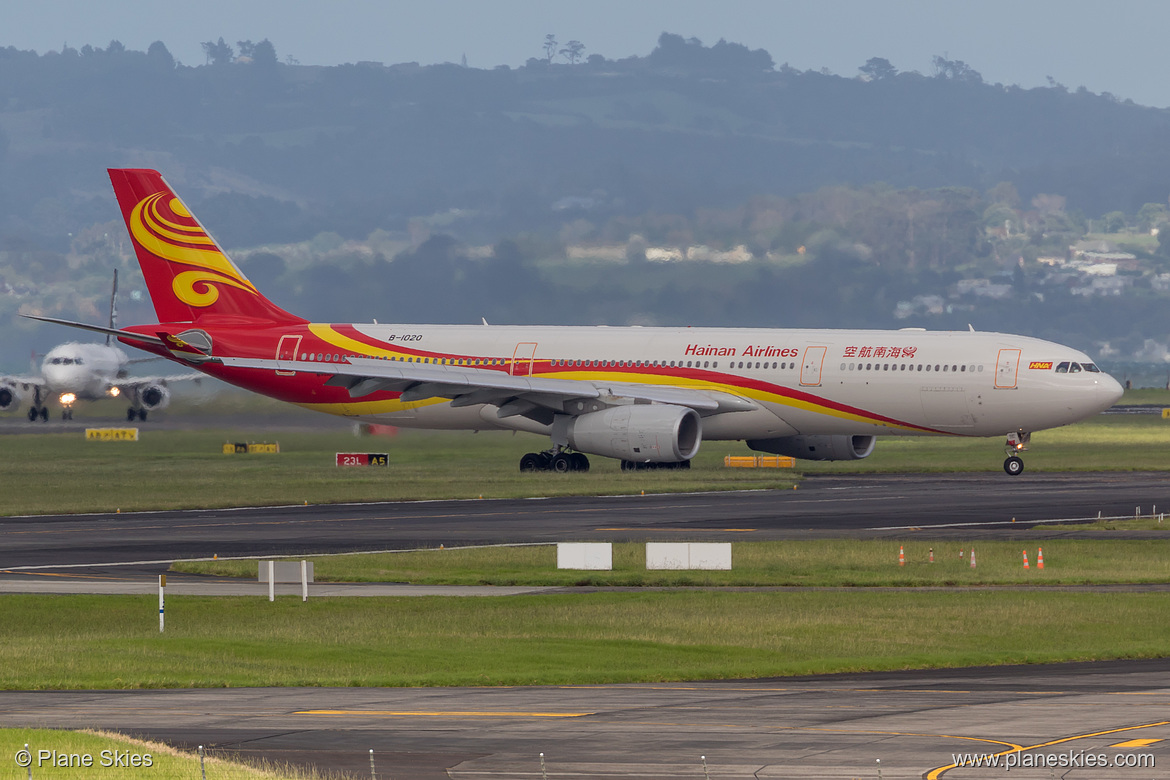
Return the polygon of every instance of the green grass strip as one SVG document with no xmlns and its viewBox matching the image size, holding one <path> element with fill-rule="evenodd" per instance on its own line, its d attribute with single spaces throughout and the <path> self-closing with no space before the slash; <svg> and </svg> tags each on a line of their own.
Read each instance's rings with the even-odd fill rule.
<svg viewBox="0 0 1170 780">
<path fill-rule="evenodd" d="M 970 566 L 972 543 L 959 541 L 871 540 L 846 539 L 732 543 L 732 571 L 647 571 L 644 544 L 624 543 L 613 545 L 613 571 L 558 570 L 554 545 L 437 550 L 315 557 L 314 580 L 322 582 L 403 582 L 432 585 L 624 586 L 657 587 L 706 586 L 758 586 L 893 587 L 976 585 L 1065 585 L 1095 583 L 1170 583 L 1170 538 L 1140 540 L 1077 540 L 981 541 L 975 544 L 976 568 Z M 178 572 L 257 579 L 257 561 L 182 561 L 171 566 Z M 1043 548 L 1045 569 L 1039 569 L 1038 549 Z M 898 566 L 899 548 L 904 550 L 905 566 Z M 1029 569 L 1022 568 L 1025 548 L 1029 558 Z"/>
<path fill-rule="evenodd" d="M 73 731 L 42 729 L 0 729 L 0 751 L 4 764 L 0 778 L 52 778 L 56 780 L 91 780 L 95 777 L 141 777 L 153 780 L 189 780 L 200 777 L 199 755 L 177 750 L 161 743 L 145 741 L 103 731 Z M 241 763 L 218 756 L 207 749 L 204 760 L 207 776 L 216 780 L 324 780 L 328 776 L 295 767 L 264 764 L 256 766 Z M 27 759 L 21 752 L 28 745 Z"/>
<path fill-rule="evenodd" d="M 690 471 L 621 472 L 613 459 L 593 457 L 591 472 L 567 474 L 519 474 L 517 465 L 524 452 L 545 448 L 548 441 L 537 436 L 490 433 L 404 431 L 393 437 L 356 437 L 346 432 L 284 432 L 260 435 L 230 430 L 153 430 L 146 424 L 138 442 L 88 442 L 81 433 L 9 435 L 0 439 L 6 462 L 4 513 L 8 515 L 102 512 L 139 510 L 403 500 L 690 492 L 711 490 L 790 489 L 803 475 L 828 473 L 1002 471 L 1001 441 L 995 438 L 937 437 L 882 437 L 870 459 L 832 463 L 799 461 L 796 470 L 724 468 L 723 456 L 750 454 L 743 442 L 705 442 Z M 1027 471 L 1170 470 L 1170 422 L 1157 415 L 1104 415 L 1077 425 L 1035 433 L 1026 459 Z M 339 468 L 334 465 L 336 452 L 387 452 L 388 468 Z M 223 455 L 225 441 L 278 441 L 282 452 L 274 455 Z M 127 475 L 133 475 L 133 489 L 128 489 Z"/>
<path fill-rule="evenodd" d="M 1166 656 L 1170 652 L 1169 593 L 1107 593 L 992 589 L 972 591 L 655 591 L 479 598 L 370 598 L 354 599 L 244 598 L 173 597 L 168 600 L 166 634 L 158 633 L 156 598 L 13 595 L 0 597 L 6 638 L 0 653 L 0 689 L 70 689 L 271 686 L 424 686 L 585 684 L 760 677 L 836 672 Z"/>
</svg>

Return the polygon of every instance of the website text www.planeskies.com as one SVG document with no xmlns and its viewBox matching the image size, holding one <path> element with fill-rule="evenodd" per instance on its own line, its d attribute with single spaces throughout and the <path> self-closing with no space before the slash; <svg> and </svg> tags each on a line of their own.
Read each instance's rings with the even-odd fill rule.
<svg viewBox="0 0 1170 780">
<path fill-rule="evenodd" d="M 1087 750 L 1070 750 L 1056 753 L 1014 751 L 994 754 L 951 754 L 955 767 L 977 767 L 1009 770 L 1017 768 L 1023 769 L 1118 768 L 1155 769 L 1155 756 L 1151 753 L 1116 753 L 1111 755 Z"/>
</svg>

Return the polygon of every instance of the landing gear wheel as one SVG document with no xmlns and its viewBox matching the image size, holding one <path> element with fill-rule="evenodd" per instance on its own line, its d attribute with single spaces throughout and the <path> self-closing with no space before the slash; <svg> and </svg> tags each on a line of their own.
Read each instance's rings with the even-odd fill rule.
<svg viewBox="0 0 1170 780">
<path fill-rule="evenodd" d="M 573 470 L 573 463 L 570 455 L 563 453 L 559 453 L 551 459 L 550 467 L 552 471 L 559 473 L 566 473 Z"/>
<path fill-rule="evenodd" d="M 39 411 L 39 415 L 42 422 L 47 422 L 48 418 L 48 412 L 47 407 L 41 407 Z"/>
<path fill-rule="evenodd" d="M 543 464 L 540 455 L 536 453 L 527 453 L 520 459 L 520 472 L 534 472 L 543 470 Z"/>
<path fill-rule="evenodd" d="M 62 409 L 62 421 L 68 421 L 73 419 L 72 409 Z"/>
<path fill-rule="evenodd" d="M 589 471 L 590 465 L 588 458 L 583 453 L 573 453 L 569 456 L 572 462 L 572 470 L 576 471 L 585 472 Z"/>
<path fill-rule="evenodd" d="M 145 422 L 147 419 L 147 409 L 139 409 L 138 412 L 138 417 L 141 422 Z"/>
<path fill-rule="evenodd" d="M 127 421 L 132 422 L 136 419 L 137 413 L 135 409 L 131 407 L 127 411 Z"/>
<path fill-rule="evenodd" d="M 38 417 L 38 411 L 36 407 L 30 407 L 27 414 L 28 420 L 31 422 L 35 422 Z"/>
<path fill-rule="evenodd" d="M 1024 464 L 1021 458 L 1015 456 L 1011 456 L 1004 460 L 1003 468 L 1008 475 L 1015 476 L 1019 475 L 1024 469 Z"/>
</svg>

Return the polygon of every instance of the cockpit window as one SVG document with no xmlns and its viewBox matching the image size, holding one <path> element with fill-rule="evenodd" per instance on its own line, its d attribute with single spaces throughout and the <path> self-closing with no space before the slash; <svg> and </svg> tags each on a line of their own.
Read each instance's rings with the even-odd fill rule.
<svg viewBox="0 0 1170 780">
<path fill-rule="evenodd" d="M 1069 373 L 1078 373 L 1082 371 L 1081 366 L 1077 363 L 1074 362 L 1070 364 Z"/>
<path fill-rule="evenodd" d="M 1056 373 L 1068 373 L 1070 364 L 1069 362 L 1061 362 L 1055 369 Z"/>
<path fill-rule="evenodd" d="M 1095 373 L 1101 373 L 1100 369 L 1096 365 L 1092 363 L 1083 363 L 1081 365 L 1085 371 Z"/>
</svg>

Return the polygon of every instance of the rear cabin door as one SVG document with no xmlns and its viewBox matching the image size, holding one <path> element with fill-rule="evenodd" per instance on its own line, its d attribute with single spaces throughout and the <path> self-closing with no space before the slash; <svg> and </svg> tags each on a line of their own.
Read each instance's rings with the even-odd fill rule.
<svg viewBox="0 0 1170 780">
<path fill-rule="evenodd" d="M 821 346 L 813 346 L 805 348 L 799 383 L 803 386 L 821 386 L 821 377 L 824 359 L 827 351 L 827 347 Z"/>
<path fill-rule="evenodd" d="M 1000 349 L 998 355 L 994 389 L 1016 389 L 1019 365 L 1022 349 Z"/>
<path fill-rule="evenodd" d="M 286 335 L 281 337 L 277 350 L 276 359 L 280 364 L 293 363 L 296 359 L 302 337 L 301 335 Z M 278 375 L 292 375 L 296 373 L 289 364 L 287 368 L 283 365 L 274 372 Z"/>
<path fill-rule="evenodd" d="M 538 345 L 534 342 L 520 342 L 516 346 L 510 368 L 510 373 L 515 376 L 530 376 L 532 372 L 535 352 Z"/>
</svg>

